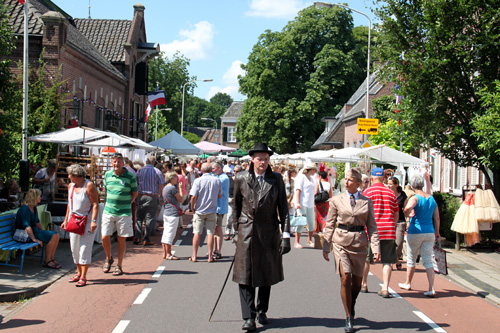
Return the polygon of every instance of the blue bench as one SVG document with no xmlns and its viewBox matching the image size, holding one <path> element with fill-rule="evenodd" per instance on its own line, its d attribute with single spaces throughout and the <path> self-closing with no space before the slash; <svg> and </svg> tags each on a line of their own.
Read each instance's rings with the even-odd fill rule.
<svg viewBox="0 0 500 333">
<path fill-rule="evenodd" d="M 25 253 L 26 250 L 39 246 L 39 244 L 35 242 L 22 243 L 15 241 L 12 237 L 15 231 L 15 222 L 16 214 L 10 214 L 6 215 L 0 216 L 0 250 L 9 251 L 8 257 L 5 263 L 0 262 L 0 265 L 11 266 L 16 267 L 20 267 L 19 274 L 21 274 L 23 268 Z M 13 251 L 17 251 L 18 250 L 22 251 L 21 261 L 20 265 L 12 264 L 9 263 Z M 41 256 L 41 262 L 43 261 L 44 251 L 44 247 L 42 247 Z"/>
</svg>

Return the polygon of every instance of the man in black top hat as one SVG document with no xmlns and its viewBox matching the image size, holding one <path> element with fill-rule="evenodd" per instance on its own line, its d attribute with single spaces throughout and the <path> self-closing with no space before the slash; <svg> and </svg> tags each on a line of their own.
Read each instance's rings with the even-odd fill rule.
<svg viewBox="0 0 500 333">
<path fill-rule="evenodd" d="M 235 229 L 237 233 L 236 249 L 233 281 L 239 284 L 240 298 L 243 319 L 245 320 L 242 330 L 252 331 L 256 329 L 255 318 L 263 325 L 268 323 L 267 314 L 271 286 L 284 279 L 282 260 L 282 255 L 290 251 L 290 223 L 285 186 L 281 174 L 272 171 L 269 165 L 270 157 L 273 153 L 265 143 L 257 143 L 254 148 L 249 151 L 251 158 L 249 169 L 238 173 L 235 180 L 234 189 L 234 220 L 236 224 Z M 257 305 L 255 305 L 255 287 L 259 287 Z"/>
</svg>

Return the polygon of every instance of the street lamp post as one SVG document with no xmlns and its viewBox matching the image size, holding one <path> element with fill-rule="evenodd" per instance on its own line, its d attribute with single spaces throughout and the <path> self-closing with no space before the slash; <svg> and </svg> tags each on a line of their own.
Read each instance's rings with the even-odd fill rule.
<svg viewBox="0 0 500 333">
<path fill-rule="evenodd" d="M 215 135 L 213 136 L 217 135 L 216 140 L 218 140 L 217 128 L 217 124 L 216 120 L 209 118 L 200 118 L 203 120 L 210 120 L 214 122 L 215 124 Z M 214 143 L 218 143 L 217 141 Z"/>
<path fill-rule="evenodd" d="M 366 91 L 366 101 L 365 114 L 365 118 L 369 118 L 369 88 L 370 82 L 369 84 L 370 78 L 370 55 L 371 33 L 371 20 L 368 15 L 364 13 L 350 7 L 346 5 L 338 3 L 336 4 L 324 2 L 314 2 L 314 6 L 319 7 L 328 7 L 330 8 L 334 6 L 339 6 L 348 9 L 364 16 L 368 19 L 369 24 L 368 37 L 368 47 L 367 68 Z"/>
<path fill-rule="evenodd" d="M 214 80 L 212 79 L 201 79 L 199 80 L 194 80 L 186 82 L 183 86 L 182 102 L 182 106 L 181 123 L 181 138 L 183 135 L 183 129 L 184 111 L 185 91 L 185 89 L 186 85 L 192 83 L 200 81 L 205 82 L 211 82 Z"/>
<path fill-rule="evenodd" d="M 156 109 L 156 113 L 155 130 L 155 141 L 157 140 L 157 136 L 158 120 L 158 112 L 161 111 L 165 110 L 166 111 L 171 111 L 172 109 L 173 108 L 168 108 L 158 109 L 158 106 Z"/>
</svg>

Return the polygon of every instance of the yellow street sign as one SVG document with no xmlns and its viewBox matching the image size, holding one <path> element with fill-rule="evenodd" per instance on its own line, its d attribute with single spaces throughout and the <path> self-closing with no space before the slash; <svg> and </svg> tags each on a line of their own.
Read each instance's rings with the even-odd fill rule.
<svg viewBox="0 0 500 333">
<path fill-rule="evenodd" d="M 377 135 L 378 133 L 378 128 L 379 120 L 377 119 L 358 118 L 357 121 L 357 132 L 358 134 Z"/>
<path fill-rule="evenodd" d="M 363 143 L 361 147 L 364 148 L 368 148 L 373 146 L 373 144 L 369 141 L 368 140 L 364 143 Z"/>
</svg>

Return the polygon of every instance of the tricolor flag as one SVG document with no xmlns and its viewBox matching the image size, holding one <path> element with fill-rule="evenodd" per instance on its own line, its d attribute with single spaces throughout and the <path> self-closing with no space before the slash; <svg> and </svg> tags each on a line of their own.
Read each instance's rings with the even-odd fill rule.
<svg viewBox="0 0 500 333">
<path fill-rule="evenodd" d="M 149 116 L 151 113 L 151 105 L 149 104 L 145 112 L 146 115 L 145 122 L 147 122 L 149 118 Z"/>
<path fill-rule="evenodd" d="M 152 108 L 158 105 L 165 105 L 166 103 L 165 95 L 163 90 L 156 90 L 158 91 L 150 92 L 148 94 L 148 99 L 149 107 Z"/>
</svg>

